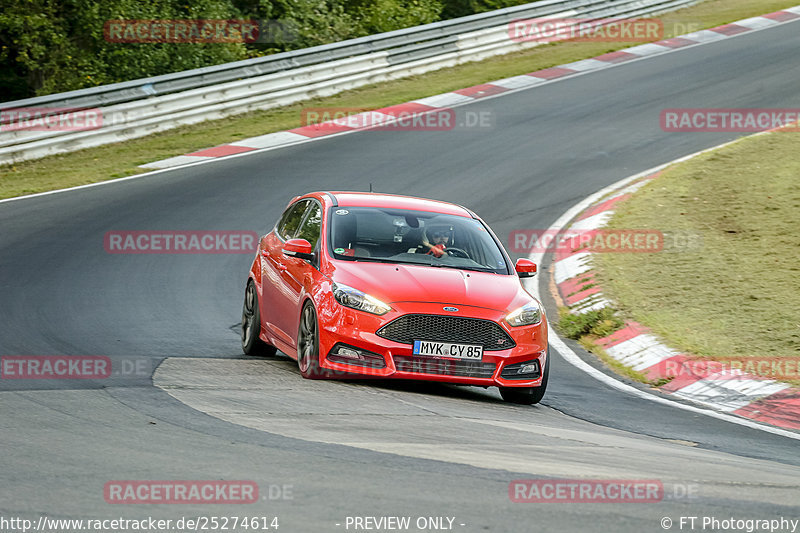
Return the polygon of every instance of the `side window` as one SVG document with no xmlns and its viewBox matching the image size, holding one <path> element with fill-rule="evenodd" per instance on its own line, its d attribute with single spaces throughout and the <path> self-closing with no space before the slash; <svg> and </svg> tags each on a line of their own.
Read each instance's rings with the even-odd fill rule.
<svg viewBox="0 0 800 533">
<path fill-rule="evenodd" d="M 277 225 L 277 233 L 282 239 L 287 240 L 293 238 L 296 231 L 311 200 L 302 200 L 295 203 L 286 210 Z"/>
<path fill-rule="evenodd" d="M 298 238 L 306 239 L 311 245 L 314 250 L 321 234 L 321 222 L 322 214 L 320 205 L 313 201 L 308 211 L 305 221 L 296 236 Z"/>
</svg>

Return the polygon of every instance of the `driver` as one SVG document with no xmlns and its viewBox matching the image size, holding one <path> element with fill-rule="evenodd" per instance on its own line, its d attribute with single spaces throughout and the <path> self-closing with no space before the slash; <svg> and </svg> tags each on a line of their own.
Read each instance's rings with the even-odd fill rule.
<svg viewBox="0 0 800 533">
<path fill-rule="evenodd" d="M 451 242 L 453 231 L 453 227 L 448 225 L 433 225 L 424 229 L 422 237 L 422 242 L 418 249 L 418 253 L 424 253 L 432 255 L 439 258 L 446 254 L 446 248 Z"/>
</svg>

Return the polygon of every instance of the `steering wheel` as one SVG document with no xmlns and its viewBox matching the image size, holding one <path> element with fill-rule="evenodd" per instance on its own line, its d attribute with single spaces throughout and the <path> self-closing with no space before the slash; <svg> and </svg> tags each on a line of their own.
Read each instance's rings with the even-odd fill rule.
<svg viewBox="0 0 800 533">
<path fill-rule="evenodd" d="M 464 258 L 469 259 L 470 257 L 468 253 L 462 249 L 453 247 L 445 247 L 445 252 L 449 255 L 453 257 Z"/>
</svg>

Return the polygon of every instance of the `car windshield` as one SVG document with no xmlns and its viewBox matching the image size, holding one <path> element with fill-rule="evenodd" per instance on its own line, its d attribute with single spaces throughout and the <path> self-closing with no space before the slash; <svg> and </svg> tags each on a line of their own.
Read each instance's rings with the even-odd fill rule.
<svg viewBox="0 0 800 533">
<path fill-rule="evenodd" d="M 331 216 L 329 240 L 329 252 L 337 259 L 394 263 L 410 263 L 431 266 L 473 270 L 505 274 L 509 272 L 504 256 L 494 239 L 478 219 L 420 211 L 363 207 L 334 207 Z"/>
</svg>

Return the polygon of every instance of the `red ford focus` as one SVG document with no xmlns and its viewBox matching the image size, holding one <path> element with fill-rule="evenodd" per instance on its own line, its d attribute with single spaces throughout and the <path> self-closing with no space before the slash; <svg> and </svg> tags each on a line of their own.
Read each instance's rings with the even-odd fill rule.
<svg viewBox="0 0 800 533">
<path fill-rule="evenodd" d="M 245 354 L 272 355 L 278 349 L 297 360 L 301 374 L 309 379 L 335 375 L 430 380 L 477 386 L 498 386 L 505 401 L 529 404 L 540 402 L 548 383 L 549 363 L 546 318 L 541 304 L 524 290 L 519 278 L 533 276 L 537 265 L 522 258 L 514 266 L 498 239 L 479 217 L 464 207 L 444 202 L 384 194 L 344 192 L 317 192 L 293 199 L 271 232 L 262 237 L 247 283 L 242 320 L 242 344 Z"/>
</svg>

